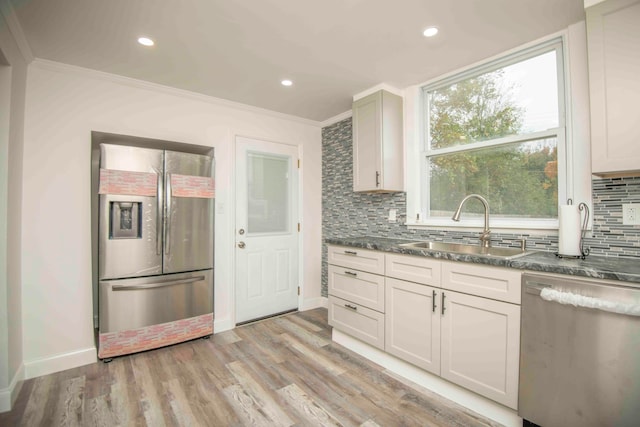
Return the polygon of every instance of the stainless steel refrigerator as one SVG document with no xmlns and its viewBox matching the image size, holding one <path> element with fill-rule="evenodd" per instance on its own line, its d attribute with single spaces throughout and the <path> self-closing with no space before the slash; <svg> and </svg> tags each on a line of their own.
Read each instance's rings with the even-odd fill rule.
<svg viewBox="0 0 640 427">
<path fill-rule="evenodd" d="M 98 249 L 99 327 L 98 354 L 101 359 L 150 349 L 212 334 L 213 326 L 214 177 L 213 156 L 100 143 L 98 201 Z"/>
</svg>

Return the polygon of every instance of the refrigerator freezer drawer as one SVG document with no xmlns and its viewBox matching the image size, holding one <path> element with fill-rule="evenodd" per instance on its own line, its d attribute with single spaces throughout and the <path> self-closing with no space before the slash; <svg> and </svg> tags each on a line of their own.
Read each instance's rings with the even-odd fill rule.
<svg viewBox="0 0 640 427">
<path fill-rule="evenodd" d="M 213 269 L 200 271 L 141 278 L 117 280 L 108 280 L 100 281 L 100 333 L 104 333 L 131 330 L 144 327 L 212 313 L 213 309 Z"/>
</svg>

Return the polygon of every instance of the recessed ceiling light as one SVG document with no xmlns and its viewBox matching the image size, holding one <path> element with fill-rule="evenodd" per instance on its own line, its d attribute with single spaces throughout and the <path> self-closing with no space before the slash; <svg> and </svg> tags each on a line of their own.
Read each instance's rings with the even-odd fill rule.
<svg viewBox="0 0 640 427">
<path fill-rule="evenodd" d="M 434 27 L 430 27 L 426 29 L 425 29 L 423 33 L 424 36 L 427 37 L 431 37 L 435 36 L 438 32 L 439 31 L 438 28 Z"/>
<path fill-rule="evenodd" d="M 281 81 L 281 84 L 284 86 L 292 86 L 293 82 L 291 80 L 285 79 Z"/>
<path fill-rule="evenodd" d="M 155 44 L 153 40 L 147 37 L 139 37 L 138 40 L 137 40 L 139 44 L 146 46 L 152 46 Z"/>
</svg>

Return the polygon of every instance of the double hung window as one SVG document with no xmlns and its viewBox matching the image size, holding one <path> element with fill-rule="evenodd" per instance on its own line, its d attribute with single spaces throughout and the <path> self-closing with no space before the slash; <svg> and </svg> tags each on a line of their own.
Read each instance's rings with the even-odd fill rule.
<svg viewBox="0 0 640 427">
<path fill-rule="evenodd" d="M 435 224 L 439 221 L 450 223 L 450 218 L 460 202 L 466 195 L 474 193 L 484 196 L 490 203 L 492 224 L 499 226 L 523 228 L 545 228 L 557 222 L 558 202 L 566 198 L 565 93 L 562 40 L 556 39 L 422 87 L 424 133 L 422 164 L 421 209 L 426 215 L 425 222 Z M 463 217 L 483 216 L 482 204 L 470 201 Z"/>
</svg>

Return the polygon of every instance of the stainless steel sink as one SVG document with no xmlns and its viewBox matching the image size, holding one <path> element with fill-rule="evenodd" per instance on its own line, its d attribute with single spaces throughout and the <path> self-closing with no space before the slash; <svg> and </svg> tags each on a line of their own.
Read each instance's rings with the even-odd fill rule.
<svg viewBox="0 0 640 427">
<path fill-rule="evenodd" d="M 440 242 L 428 241 L 422 241 L 420 242 L 416 242 L 400 244 L 401 247 L 420 249 L 424 249 L 434 251 L 460 254 L 467 255 L 477 255 L 495 257 L 506 259 L 513 259 L 528 254 L 528 252 L 519 248 L 493 247 L 485 247 L 473 245 Z"/>
</svg>

